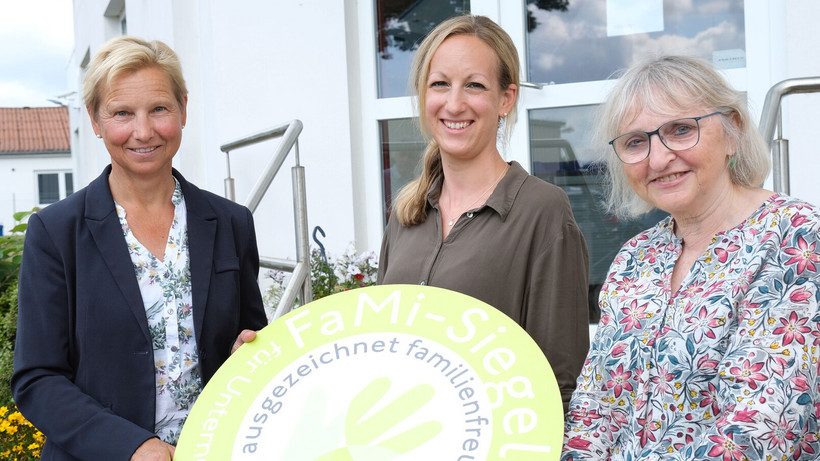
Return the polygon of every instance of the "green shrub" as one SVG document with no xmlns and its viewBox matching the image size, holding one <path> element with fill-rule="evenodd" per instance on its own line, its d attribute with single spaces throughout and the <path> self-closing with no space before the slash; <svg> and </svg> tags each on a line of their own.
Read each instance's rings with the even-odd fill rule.
<svg viewBox="0 0 820 461">
<path fill-rule="evenodd" d="M 13 356 L 16 334 L 18 305 L 17 300 L 18 288 L 17 283 L 24 242 L 24 235 L 27 225 L 24 221 L 38 208 L 31 211 L 15 213 L 14 218 L 18 223 L 10 230 L 11 234 L 0 237 L 0 459 L 29 460 L 38 459 L 45 437 L 25 419 L 17 410 L 12 398 L 9 383 L 13 369 Z"/>
<path fill-rule="evenodd" d="M 330 254 L 324 255 L 318 248 L 312 248 L 310 260 L 311 282 L 314 300 L 344 291 L 374 285 L 376 281 L 378 269 L 378 256 L 372 251 L 358 253 L 354 245 L 350 244 L 342 255 L 335 257 Z M 278 270 L 269 270 L 265 276 L 270 279 L 268 288 L 263 291 L 263 299 L 268 317 L 271 318 L 276 309 L 283 294 L 290 275 Z"/>
<path fill-rule="evenodd" d="M 17 289 L 16 282 L 5 287 L 4 291 L 0 295 L 0 407 L 8 407 L 12 406 L 12 400 L 9 386 L 9 382 L 13 368 L 13 358 L 14 342 L 16 334 L 17 318 Z"/>
<path fill-rule="evenodd" d="M 20 264 L 22 257 L 24 238 L 23 234 L 26 228 L 25 219 L 37 209 L 31 211 L 15 213 L 14 218 L 19 223 L 10 230 L 11 234 L 0 237 L 0 407 L 14 407 L 9 387 L 9 382 L 13 368 L 13 354 L 17 323 L 17 282 Z"/>
</svg>

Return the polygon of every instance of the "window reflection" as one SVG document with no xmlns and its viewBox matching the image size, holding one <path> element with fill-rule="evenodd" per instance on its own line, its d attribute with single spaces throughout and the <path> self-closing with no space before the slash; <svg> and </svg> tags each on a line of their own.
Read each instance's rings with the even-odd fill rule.
<svg viewBox="0 0 820 461">
<path fill-rule="evenodd" d="M 56 202 L 60 199 L 59 188 L 59 179 L 57 173 L 42 173 L 37 175 L 38 183 L 38 196 L 39 204 L 45 205 L 46 204 L 51 204 Z"/>
<path fill-rule="evenodd" d="M 720 68 L 745 68 L 745 29 L 743 0 L 643 0 L 639 2 L 628 0 L 527 0 L 528 42 L 527 46 L 528 80 L 532 82 L 557 84 L 608 79 L 615 71 L 628 66 L 645 55 L 662 53 L 695 55 L 711 60 Z"/>
<path fill-rule="evenodd" d="M 575 218 L 585 238 L 589 253 L 590 273 L 589 297 L 591 322 L 597 322 L 599 314 L 597 303 L 599 292 L 610 265 L 621 246 L 634 235 L 658 222 L 665 214 L 659 211 L 647 214 L 635 220 L 623 221 L 605 213 L 603 207 L 603 197 L 606 192 L 600 164 L 596 160 L 599 150 L 589 142 L 596 105 L 533 110 L 529 112 L 530 144 L 532 163 L 531 168 L 532 174 L 563 189 L 568 195 Z"/>
<path fill-rule="evenodd" d="M 414 119 L 409 118 L 380 121 L 380 127 L 383 179 L 384 206 L 385 226 L 388 218 L 393 197 L 408 183 L 419 175 L 421 171 L 420 161 L 424 152 L 426 144 Z"/>
<path fill-rule="evenodd" d="M 378 36 L 377 40 L 378 78 L 378 96 L 382 98 L 408 96 L 407 78 L 415 51 L 421 41 L 436 25 L 447 19 L 470 11 L 470 0 L 376 0 Z"/>
</svg>

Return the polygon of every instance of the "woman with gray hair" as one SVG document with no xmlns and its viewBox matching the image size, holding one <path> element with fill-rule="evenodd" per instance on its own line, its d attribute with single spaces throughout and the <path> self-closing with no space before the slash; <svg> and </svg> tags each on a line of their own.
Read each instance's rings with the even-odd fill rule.
<svg viewBox="0 0 820 461">
<path fill-rule="evenodd" d="M 91 61 L 84 83 L 84 99 L 94 132 L 106 146 L 111 162 L 97 179 L 67 198 L 30 216 L 19 278 L 19 316 L 11 387 L 19 410 L 46 436 L 42 460 L 170 460 L 191 406 L 206 383 L 234 349 L 255 338 L 255 331 L 265 326 L 266 320 L 257 280 L 259 261 L 252 215 L 247 208 L 195 187 L 172 167 L 172 161 L 180 147 L 188 97 L 178 57 L 165 43 L 120 36 L 106 43 Z"/>
<path fill-rule="evenodd" d="M 562 459 L 815 459 L 820 453 L 817 409 L 820 404 L 818 300 L 820 296 L 820 256 L 816 250 L 820 225 L 820 210 L 806 202 L 759 187 L 769 172 L 768 152 L 750 117 L 743 94 L 734 90 L 707 62 L 691 57 L 666 56 L 637 63 L 622 76 L 600 110 L 598 141 L 608 149 L 606 163 L 612 186 L 608 209 L 623 217 L 636 216 L 657 207 L 671 215 L 627 242 L 616 256 L 600 294 L 602 317 L 569 407 Z"/>
</svg>

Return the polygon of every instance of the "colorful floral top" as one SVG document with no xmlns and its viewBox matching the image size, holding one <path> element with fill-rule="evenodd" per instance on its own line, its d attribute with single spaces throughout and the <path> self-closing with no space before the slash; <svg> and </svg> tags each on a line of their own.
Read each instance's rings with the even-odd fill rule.
<svg viewBox="0 0 820 461">
<path fill-rule="evenodd" d="M 174 217 L 162 261 L 155 257 L 134 237 L 127 223 L 125 211 L 119 204 L 115 204 L 136 273 L 153 343 L 155 366 L 156 390 L 155 432 L 163 441 L 175 445 L 190 409 L 203 386 L 199 370 L 192 311 L 192 292 L 187 231 L 187 217 L 185 204 L 180 186 L 177 182 L 172 201 L 175 207 Z"/>
<path fill-rule="evenodd" d="M 563 460 L 592 459 L 636 460 L 641 459 L 804 460 L 820 458 L 818 415 L 820 411 L 820 379 L 818 373 L 820 350 L 820 255 L 817 248 L 820 213 L 815 206 L 777 193 L 739 226 L 716 235 L 706 252 L 695 262 L 677 292 L 671 293 L 670 276 L 683 247 L 673 231 L 674 221 L 670 217 L 626 243 L 614 261 L 600 295 L 602 316 L 567 415 Z"/>
</svg>

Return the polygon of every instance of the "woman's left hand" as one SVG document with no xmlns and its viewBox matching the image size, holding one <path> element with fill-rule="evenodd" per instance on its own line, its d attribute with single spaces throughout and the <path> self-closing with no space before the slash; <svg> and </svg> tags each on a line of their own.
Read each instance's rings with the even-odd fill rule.
<svg viewBox="0 0 820 461">
<path fill-rule="evenodd" d="M 251 342 L 256 339 L 257 332 L 252 330 L 246 330 L 241 331 L 231 349 L 231 354 L 235 353 L 238 348 L 245 343 Z"/>
</svg>

